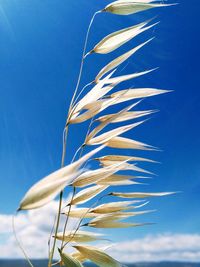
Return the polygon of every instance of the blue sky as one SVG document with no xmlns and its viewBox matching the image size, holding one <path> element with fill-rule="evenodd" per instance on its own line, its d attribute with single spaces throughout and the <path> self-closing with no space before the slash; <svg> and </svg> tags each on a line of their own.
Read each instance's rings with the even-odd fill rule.
<svg viewBox="0 0 200 267">
<path fill-rule="evenodd" d="M 61 153 L 62 132 L 70 100 L 76 83 L 86 29 L 92 15 L 97 10 L 103 8 L 108 1 L 58 1 L 54 0 L 48 1 L 5 0 L 0 2 L 0 88 L 1 92 L 0 103 L 0 155 L 1 177 L 0 214 L 12 214 L 17 207 L 21 198 L 30 186 L 39 179 L 60 167 Z M 131 41 L 116 51 L 107 55 L 93 55 L 86 60 L 81 85 L 91 81 L 97 72 L 107 63 L 118 55 L 153 36 L 156 38 L 131 58 L 128 65 L 119 69 L 120 73 L 130 73 L 156 67 L 161 67 L 153 73 L 130 82 L 125 86 L 151 87 L 174 90 L 172 93 L 147 99 L 141 104 L 141 108 L 160 110 L 149 122 L 125 135 L 161 148 L 163 152 L 146 152 L 145 155 L 163 163 L 145 166 L 159 175 L 151 180 L 149 186 L 136 187 L 137 190 L 154 191 L 183 191 L 177 195 L 151 201 L 150 208 L 159 209 L 157 213 L 145 216 L 140 220 L 156 222 L 156 225 L 137 230 L 119 231 L 118 236 L 128 237 L 131 231 L 134 237 L 142 237 L 148 234 L 157 234 L 165 232 L 171 232 L 177 234 L 200 234 L 199 226 L 200 222 L 199 208 L 200 180 L 199 160 L 200 134 L 198 107 L 200 95 L 198 87 L 200 81 L 199 70 L 198 10 L 200 6 L 198 1 L 181 1 L 178 6 L 146 12 L 133 16 L 118 16 L 106 14 L 97 16 L 91 31 L 88 50 L 92 48 L 100 39 L 109 33 L 122 28 L 127 27 L 157 15 L 156 20 L 160 21 L 159 25 Z M 67 161 L 69 162 L 73 153 L 83 138 L 81 134 L 86 128 L 86 123 L 78 126 L 71 126 L 67 151 Z M 113 231 L 113 237 L 116 241 L 116 232 Z M 124 187 L 117 190 L 128 190 Z M 128 151 L 129 155 L 134 152 Z"/>
</svg>

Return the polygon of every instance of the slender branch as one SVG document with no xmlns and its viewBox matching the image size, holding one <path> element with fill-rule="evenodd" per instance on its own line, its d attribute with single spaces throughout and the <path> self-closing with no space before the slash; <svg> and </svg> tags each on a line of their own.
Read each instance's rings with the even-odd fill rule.
<svg viewBox="0 0 200 267">
<path fill-rule="evenodd" d="M 73 106 L 74 101 L 78 90 L 81 79 L 83 69 L 84 61 L 86 57 L 89 53 L 86 54 L 86 51 L 88 39 L 91 27 L 95 17 L 100 11 L 97 11 L 93 16 L 91 20 L 88 28 L 84 45 L 82 57 L 79 74 L 75 90 L 71 101 L 69 109 L 68 116 L 69 118 L 69 115 Z M 54 239 L 52 251 L 49 260 L 48 267 L 51 267 L 52 265 L 52 261 L 55 249 L 56 242 L 56 238 L 58 231 L 58 226 L 59 228 L 61 209 L 62 206 L 63 190 L 60 194 L 59 203 L 59 207 L 58 211 L 56 227 L 55 234 L 55 239 Z M 66 130 L 64 142 L 63 146 L 62 161 L 61 167 L 65 166 L 64 165 L 66 150 L 66 138 L 68 130 L 68 122 L 67 120 L 66 126 Z M 67 218 L 67 222 L 65 224 L 65 231 L 66 229 L 68 221 L 68 219 Z M 71 196 L 73 197 L 73 196 L 75 193 Z M 64 230 L 64 232 L 63 235 L 65 232 Z"/>
<path fill-rule="evenodd" d="M 91 82 L 90 82 L 83 87 L 79 93 L 74 101 L 73 108 L 79 98 L 86 88 L 93 84 L 95 82 L 93 81 Z"/>
<path fill-rule="evenodd" d="M 80 150 L 79 158 L 82 156 L 84 149 L 86 145 L 85 144 L 87 138 L 89 134 L 93 123 L 94 123 L 94 118 L 96 117 L 92 117 L 92 118 L 88 127 L 88 128 L 85 139 L 84 143 L 81 147 L 81 152 Z M 86 161 L 85 165 L 87 163 Z"/>
<path fill-rule="evenodd" d="M 61 167 L 64 167 L 65 163 L 66 149 L 67 143 L 68 129 L 69 127 L 67 122 L 66 124 L 67 126 L 65 128 L 63 132 L 63 145 L 62 156 L 61 163 Z"/>
<path fill-rule="evenodd" d="M 90 52 L 86 54 L 87 45 L 90 31 L 92 25 L 96 15 L 101 12 L 99 11 L 95 13 L 92 18 L 88 27 L 88 29 L 86 35 L 83 51 L 82 56 L 80 68 L 79 74 L 75 90 L 70 104 L 70 108 L 69 110 L 70 112 L 72 107 L 77 93 L 81 79 L 83 69 L 84 61 L 86 57 L 86 56 L 90 54 Z"/>
<path fill-rule="evenodd" d="M 72 204 L 71 204 L 73 201 L 76 191 L 76 187 L 73 187 L 73 192 L 71 200 L 69 205 L 69 209 L 67 215 L 65 216 L 67 216 L 64 227 L 63 234 L 62 242 L 61 247 L 61 251 L 63 250 L 65 246 L 64 241 L 64 237 L 66 232 L 67 226 L 69 219 L 72 206 Z M 76 156 L 79 151 L 80 151 L 79 158 L 81 157 L 85 146 L 83 145 L 79 147 L 76 152 L 72 160 L 72 162 L 74 161 Z M 90 131 L 92 125 L 94 121 L 94 117 L 92 118 L 87 131 L 85 139 L 85 141 Z"/>
<path fill-rule="evenodd" d="M 68 212 L 64 227 L 62 240 L 61 247 L 61 252 L 63 250 L 64 246 L 63 247 L 64 242 L 64 238 L 66 231 L 67 226 L 69 219 L 70 214 L 72 206 L 71 204 L 74 198 L 76 191 L 76 187 L 73 187 L 73 191 L 70 203 Z"/>
<path fill-rule="evenodd" d="M 51 267 L 52 266 L 52 262 L 54 254 L 56 242 L 56 238 L 58 231 L 60 220 L 60 214 L 62 205 L 63 191 L 60 193 L 59 200 L 59 204 L 57 217 L 56 228 L 55 232 L 55 236 L 52 249 L 50 255 L 49 260 L 48 267 Z"/>
<path fill-rule="evenodd" d="M 59 201 L 59 205 L 58 209 L 56 225 L 55 232 L 55 237 L 53 243 L 52 249 L 50 255 L 48 265 L 48 267 L 50 267 L 52 266 L 52 262 L 54 254 L 56 243 L 56 237 L 57 235 L 60 222 L 60 217 L 62 205 L 63 193 L 63 191 L 60 192 Z M 67 141 L 68 131 L 68 127 L 69 127 L 67 123 L 66 124 L 67 126 L 65 128 L 63 132 L 63 149 L 62 153 L 61 168 L 64 167 L 66 152 Z"/>
<path fill-rule="evenodd" d="M 73 163 L 79 151 L 82 149 L 83 145 L 81 145 L 76 151 L 72 159 L 71 163 Z"/>
<path fill-rule="evenodd" d="M 77 150 L 75 153 L 71 162 L 74 162 L 75 159 L 79 151 L 80 151 L 79 155 L 79 159 L 82 155 L 83 151 L 85 147 L 85 142 L 90 131 L 92 125 L 94 121 L 94 117 L 92 117 L 92 118 L 88 127 L 88 128 L 84 142 Z"/>
<path fill-rule="evenodd" d="M 23 254 L 29 265 L 29 266 L 34 267 L 34 266 L 31 262 L 26 252 L 20 242 L 17 236 L 17 234 L 15 228 L 15 214 L 13 214 L 12 219 L 12 228 L 14 235 L 16 241 Z"/>
<path fill-rule="evenodd" d="M 55 216 L 53 225 L 49 236 L 48 243 L 48 254 L 50 258 L 50 253 L 51 243 L 51 239 L 54 229 L 55 229 L 56 219 L 57 216 Z"/>
</svg>

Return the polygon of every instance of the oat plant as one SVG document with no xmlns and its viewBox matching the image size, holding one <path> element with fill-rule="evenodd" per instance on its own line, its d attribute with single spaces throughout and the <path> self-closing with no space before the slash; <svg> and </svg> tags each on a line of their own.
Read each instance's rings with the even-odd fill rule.
<svg viewBox="0 0 200 267">
<path fill-rule="evenodd" d="M 85 60 L 93 54 L 106 54 L 110 53 L 140 34 L 154 27 L 158 23 L 150 20 L 113 32 L 102 39 L 92 49 L 88 49 L 88 41 L 90 29 L 95 18 L 103 13 L 110 13 L 118 15 L 130 15 L 150 9 L 169 6 L 170 5 L 151 0 L 119 0 L 109 4 L 101 10 L 95 13 L 88 28 L 83 53 L 78 80 L 69 108 L 63 133 L 63 147 L 61 168 L 40 180 L 28 190 L 21 202 L 18 212 L 22 210 L 38 209 L 59 196 L 59 205 L 56 218 L 51 236 L 51 242 L 49 246 L 49 258 L 48 267 L 58 264 L 70 267 L 79 267 L 84 266 L 84 262 L 89 260 L 101 267 L 115 267 L 122 266 L 119 262 L 108 255 L 105 247 L 101 248 L 97 245 L 85 245 L 89 243 L 105 240 L 106 236 L 96 233 L 95 228 L 124 228 L 142 226 L 149 223 L 139 223 L 127 222 L 127 218 L 147 213 L 152 211 L 140 209 L 147 205 L 146 199 L 153 197 L 159 197 L 171 194 L 173 192 L 135 192 L 134 185 L 139 183 L 137 179 L 149 174 L 150 172 L 138 166 L 138 162 L 156 162 L 147 158 L 126 155 L 127 150 L 157 150 L 156 148 L 143 142 L 124 137 L 125 133 L 144 123 L 146 119 L 142 120 L 139 118 L 146 117 L 156 111 L 152 110 L 137 110 L 140 102 L 146 98 L 169 92 L 165 90 L 153 88 L 126 88 L 125 81 L 148 74 L 156 69 L 151 69 L 140 72 L 117 76 L 117 68 L 139 50 L 154 39 L 144 40 L 146 41 L 114 59 L 97 73 L 96 78 L 80 89 L 81 76 Z M 71 158 L 71 164 L 65 165 L 66 148 L 69 128 L 73 124 L 78 124 L 88 121 L 88 129 L 85 135 L 85 141 Z M 99 167 L 93 170 L 87 168 L 87 162 L 95 159 Z M 73 230 L 68 229 L 70 216 L 78 221 Z M 98 157 L 98 152 L 106 151 L 106 147 L 113 148 L 113 153 Z M 129 192 L 120 192 L 117 188 L 122 185 L 131 186 Z M 55 263 L 55 251 L 59 251 L 60 259 Z M 118 106 L 118 112 L 112 113 L 112 105 Z M 60 222 L 61 215 L 65 217 L 65 224 L 61 226 Z M 125 89 L 121 90 L 116 89 L 122 82 Z M 33 265 L 23 249 L 23 251 L 31 267 Z M 122 109 L 120 103 L 128 102 L 127 106 Z M 68 198 L 63 199 L 65 188 Z M 111 130 L 105 130 L 108 125 L 113 126 Z M 115 149 L 123 151 L 118 155 Z M 90 152 L 85 152 L 86 147 L 90 148 Z M 64 231 L 59 232 L 60 226 Z"/>
</svg>

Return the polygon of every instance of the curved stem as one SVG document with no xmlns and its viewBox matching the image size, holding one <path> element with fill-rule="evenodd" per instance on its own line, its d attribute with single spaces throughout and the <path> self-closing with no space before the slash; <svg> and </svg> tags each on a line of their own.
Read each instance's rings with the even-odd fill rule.
<svg viewBox="0 0 200 267">
<path fill-rule="evenodd" d="M 76 103 L 78 99 L 87 87 L 93 84 L 95 82 L 93 81 L 91 82 L 90 82 L 84 86 L 80 92 L 77 96 L 74 101 L 73 106 L 73 108 Z"/>
<path fill-rule="evenodd" d="M 60 192 L 59 200 L 59 204 L 57 216 L 55 232 L 55 237 L 53 243 L 52 249 L 50 253 L 48 265 L 48 267 L 50 267 L 52 266 L 52 262 L 54 254 L 56 243 L 56 237 L 57 235 L 60 222 L 60 217 L 62 205 L 63 193 L 63 191 Z M 68 124 L 66 123 L 67 125 L 64 130 L 63 133 L 63 148 L 62 155 L 61 168 L 64 167 L 66 152 L 67 139 L 68 131 Z"/>
<path fill-rule="evenodd" d="M 52 266 L 52 262 L 54 254 L 56 242 L 56 238 L 58 231 L 60 220 L 60 216 L 62 204 L 63 192 L 63 190 L 60 194 L 59 199 L 59 205 L 57 218 L 56 225 L 55 236 L 52 249 L 50 255 L 49 260 L 48 267 L 51 267 Z"/>
<path fill-rule="evenodd" d="M 94 123 L 94 118 L 96 117 L 92 117 L 89 125 L 88 128 L 85 139 L 84 143 L 81 147 L 81 152 L 80 150 L 79 159 L 81 157 L 85 147 L 85 143 L 87 138 L 89 134 L 93 123 Z M 85 167 L 86 162 L 84 165 Z"/>
<path fill-rule="evenodd" d="M 69 219 L 70 214 L 72 205 L 71 202 L 72 204 L 76 191 L 76 187 L 73 187 L 73 192 L 71 200 L 69 205 L 69 209 L 67 215 L 66 215 L 67 217 L 65 223 L 63 232 L 63 236 L 61 246 L 61 251 L 63 250 L 66 244 L 66 242 L 64 245 L 64 237 L 66 232 L 67 226 Z M 76 156 L 79 151 L 80 151 L 79 158 L 81 157 L 85 146 L 83 145 L 79 147 L 76 152 L 72 160 L 72 162 L 74 161 Z M 94 121 L 94 117 L 92 118 L 87 131 L 85 139 L 85 141 L 90 131 L 92 125 Z"/>
<path fill-rule="evenodd" d="M 88 27 L 88 29 L 86 35 L 83 51 L 82 56 L 80 68 L 79 74 L 75 90 L 71 101 L 69 110 L 70 112 L 73 105 L 73 103 L 75 99 L 79 86 L 81 79 L 83 69 L 84 61 L 86 57 L 86 56 L 90 54 L 90 52 L 86 54 L 86 51 L 88 40 L 91 27 L 96 15 L 102 11 L 99 11 L 95 13 L 92 18 Z"/>
<path fill-rule="evenodd" d="M 76 191 L 76 187 L 73 187 L 73 192 L 69 207 L 68 214 L 67 212 L 67 217 L 65 223 L 63 232 L 63 236 L 61 246 L 61 252 L 63 250 L 64 246 L 63 247 L 64 242 L 64 238 L 66 231 L 67 226 L 69 219 L 70 214 L 72 205 L 71 204 L 74 198 Z"/>
<path fill-rule="evenodd" d="M 72 109 L 75 98 L 78 90 L 81 79 L 83 69 L 84 61 L 87 55 L 88 55 L 92 52 L 90 52 L 86 54 L 86 51 L 88 40 L 89 35 L 92 24 L 96 15 L 102 11 L 97 11 L 93 16 L 88 27 L 88 28 L 84 45 L 82 57 L 79 74 L 76 86 L 70 105 L 68 115 L 71 113 L 71 109 Z M 61 208 L 63 195 L 63 191 L 60 193 L 59 206 L 57 220 L 55 233 L 55 237 L 53 245 L 52 252 L 50 256 L 48 267 L 51 267 L 52 265 L 52 261 L 55 248 L 56 240 L 56 236 L 58 232 L 58 229 L 60 221 Z M 65 140 L 63 147 L 62 162 L 63 167 L 64 165 L 65 156 L 66 150 L 66 137 Z M 66 133 L 67 135 L 68 127 L 68 122 L 66 125 Z M 68 219 L 67 218 L 67 222 L 65 224 L 65 231 L 66 229 L 68 221 Z M 72 196 L 73 199 L 75 193 L 75 189 L 74 188 L 74 193 Z M 71 210 L 71 206 L 70 204 L 70 208 Z M 65 232 L 64 230 L 64 232 L 63 235 Z"/>
<path fill-rule="evenodd" d="M 51 238 L 55 227 L 56 221 L 56 216 L 55 216 L 53 225 L 49 236 L 48 243 L 48 254 L 50 258 L 51 243 Z"/>
<path fill-rule="evenodd" d="M 20 242 L 17 236 L 15 228 L 15 214 L 13 214 L 12 219 L 12 227 L 15 239 L 25 258 L 30 266 L 33 267 L 35 266 L 31 263 L 31 262 L 28 256 Z"/>
<path fill-rule="evenodd" d="M 64 167 L 65 163 L 66 149 L 67 143 L 68 129 L 69 128 L 68 123 L 63 132 L 63 146 L 62 155 L 61 164 L 61 168 Z"/>
<path fill-rule="evenodd" d="M 76 151 L 72 159 L 71 163 L 73 163 L 79 151 L 82 149 L 83 145 L 81 145 Z"/>
</svg>

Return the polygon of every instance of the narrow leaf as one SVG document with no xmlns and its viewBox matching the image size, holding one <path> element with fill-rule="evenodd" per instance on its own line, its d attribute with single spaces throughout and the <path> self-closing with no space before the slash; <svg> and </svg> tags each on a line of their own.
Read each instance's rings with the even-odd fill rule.
<svg viewBox="0 0 200 267">
<path fill-rule="evenodd" d="M 81 254 L 81 253 L 77 251 L 77 252 L 72 253 L 71 256 L 76 259 L 82 263 L 87 260 L 87 258 Z"/>
<path fill-rule="evenodd" d="M 121 30 L 115 32 L 111 34 L 110 34 L 101 40 L 93 49 L 90 53 L 95 52 L 95 53 L 106 54 L 113 51 L 121 46 L 136 36 L 145 31 L 149 29 L 155 25 L 155 24 L 145 27 L 148 23 L 150 21 L 147 21 L 133 26 L 131 27 L 125 28 Z"/>
<path fill-rule="evenodd" d="M 132 79 L 145 75 L 152 72 L 158 68 L 154 68 L 154 69 L 147 70 L 142 72 L 137 72 L 132 74 L 124 75 L 112 78 L 107 80 L 107 82 L 108 84 L 119 83 Z"/>
<path fill-rule="evenodd" d="M 108 86 L 104 88 L 102 87 L 107 83 L 108 83 L 109 78 L 112 76 L 115 71 L 115 70 L 109 74 L 102 80 L 97 84 L 81 99 L 75 106 L 72 113 L 75 114 L 80 111 L 83 107 L 89 103 L 90 103 L 97 100 L 103 96 L 110 91 L 113 87 L 114 86 Z"/>
<path fill-rule="evenodd" d="M 158 0 L 119 0 L 114 2 L 121 2 L 119 3 L 123 2 L 127 2 L 140 3 L 148 3 L 155 2 Z"/>
<path fill-rule="evenodd" d="M 126 168 L 127 165 L 125 163 L 127 162 L 120 161 L 122 162 L 117 162 L 111 166 L 106 167 L 91 171 L 87 171 L 78 176 L 73 183 L 73 186 L 78 187 L 83 187 L 96 183 L 102 179 L 104 179 L 108 177 L 122 169 Z"/>
<path fill-rule="evenodd" d="M 155 8 L 161 7 L 165 7 L 173 5 L 174 4 L 165 4 L 161 3 L 157 4 L 153 3 L 138 3 L 128 0 L 126 1 L 116 1 L 106 6 L 104 10 L 102 11 L 107 12 L 119 15 L 128 15 L 133 14 L 150 9 Z"/>
<path fill-rule="evenodd" d="M 80 112 L 75 113 L 71 116 L 70 121 L 70 123 L 78 123 L 83 122 L 93 117 L 102 111 L 115 103 L 115 98 L 111 98 L 109 99 L 103 99 L 91 102 L 90 102 L 83 107 L 82 110 L 88 110 L 85 112 L 80 114 Z M 115 85 L 113 85 L 103 88 L 102 89 L 102 96 L 104 95 L 113 88 L 114 88 Z M 117 100 L 118 98 L 118 97 L 116 98 Z"/>
<path fill-rule="evenodd" d="M 138 176 L 134 176 L 122 175 L 114 174 L 106 178 L 102 179 L 97 182 L 97 184 L 102 185 L 116 185 L 133 184 L 140 184 L 140 183 L 129 181 L 132 179 L 138 178 L 136 177 Z"/>
<path fill-rule="evenodd" d="M 157 197 L 170 195 L 176 193 L 174 192 L 169 192 L 153 193 L 144 193 L 136 192 L 130 193 L 126 193 L 112 192 L 111 195 L 114 196 L 120 197 L 123 198 L 140 198 L 153 197 Z"/>
<path fill-rule="evenodd" d="M 107 220 L 109 221 L 101 221 L 93 223 L 89 223 L 88 226 L 96 228 L 127 228 L 132 227 L 143 226 L 147 224 L 148 223 L 129 223 L 117 221 Z"/>
<path fill-rule="evenodd" d="M 136 161 L 141 161 L 155 163 L 157 162 L 150 159 L 139 157 L 130 156 L 116 155 L 106 155 L 108 156 L 104 156 L 99 158 L 95 158 L 95 160 L 99 161 L 101 164 L 101 165 L 105 166 L 109 166 L 116 163 L 116 162 L 123 161 L 133 162 Z"/>
<path fill-rule="evenodd" d="M 70 217 L 77 218 L 83 218 L 81 217 L 88 218 L 92 218 L 98 216 L 94 213 L 90 212 L 90 209 L 88 208 L 75 208 L 70 210 L 70 211 L 69 213 L 69 208 L 66 210 L 65 210 L 63 214 L 64 214 Z"/>
<path fill-rule="evenodd" d="M 83 190 L 82 190 L 75 195 L 71 203 L 73 205 L 78 204 L 82 204 L 88 201 L 99 194 L 100 193 L 105 190 L 108 186 L 97 185 L 95 186 L 94 186 L 87 188 Z"/>
<path fill-rule="evenodd" d="M 90 152 L 77 161 L 65 167 L 60 169 L 44 178 L 31 187 L 22 200 L 20 204 L 20 206 L 19 210 L 23 210 L 32 209 L 38 208 L 46 204 L 55 198 L 67 185 L 71 184 L 74 179 L 79 175 L 79 168 L 91 157 L 105 147 L 103 146 L 102 146 Z"/>
<path fill-rule="evenodd" d="M 118 97 L 118 99 L 114 102 L 117 103 L 117 104 L 123 102 L 130 100 L 141 98 L 149 97 L 161 94 L 171 92 L 167 90 L 154 89 L 152 88 L 136 88 L 134 89 L 128 89 L 122 90 L 112 94 L 110 97 L 114 98 Z"/>
<path fill-rule="evenodd" d="M 111 130 L 98 136 L 91 139 L 86 138 L 86 144 L 89 145 L 97 145 L 102 144 L 107 142 L 111 139 L 120 135 L 121 134 L 126 132 L 138 126 L 144 122 L 145 121 L 141 121 L 128 125 L 119 127 L 113 130 Z"/>
<path fill-rule="evenodd" d="M 67 242 L 71 241 L 72 242 L 91 242 L 99 240 L 103 240 L 102 236 L 104 235 L 92 232 L 86 231 L 82 231 L 78 230 L 77 233 L 74 229 L 73 231 L 66 231 L 64 235 L 64 241 Z M 63 240 L 63 232 L 60 232 L 56 235 L 56 239 L 61 240 Z"/>
<path fill-rule="evenodd" d="M 139 200 L 134 200 L 132 201 L 126 201 L 116 202 L 112 202 L 104 204 L 102 204 L 92 209 L 91 212 L 102 214 L 108 213 L 117 212 L 124 210 L 132 209 L 134 207 L 128 207 L 133 204 L 141 203 L 141 201 Z"/>
<path fill-rule="evenodd" d="M 95 263 L 96 264 L 101 267 L 121 267 L 121 264 L 117 262 L 117 261 L 107 254 L 102 250 L 95 248 L 97 247 L 85 246 L 74 246 L 78 251 L 88 259 Z"/>
<path fill-rule="evenodd" d="M 83 262 L 87 260 L 87 258 L 82 254 L 78 251 L 76 253 L 75 251 L 72 255 L 72 256 L 81 262 Z M 101 248 L 99 248 L 103 251 L 104 251 L 110 248 L 112 245 L 108 245 L 110 246 L 105 246 Z"/>
<path fill-rule="evenodd" d="M 113 186 L 131 185 L 136 184 L 142 184 L 134 181 L 128 180 L 123 180 L 113 181 L 110 179 L 106 180 L 106 179 L 102 180 L 101 180 L 97 182 L 98 185 L 102 185 Z"/>
<path fill-rule="evenodd" d="M 101 123 L 91 132 L 89 134 L 87 138 L 90 139 L 97 135 L 97 133 L 98 133 L 104 129 L 108 124 L 113 122 L 114 120 L 119 118 L 125 113 L 137 105 L 140 101 L 137 102 L 129 106 L 114 114 L 106 119 Z"/>
<path fill-rule="evenodd" d="M 125 61 L 135 53 L 141 48 L 152 40 L 154 38 L 151 38 L 151 39 L 141 44 L 134 48 L 122 55 L 118 57 L 105 66 L 98 74 L 95 79 L 96 84 L 98 81 L 99 83 L 99 81 L 103 75 L 104 75 L 108 72 L 115 68 L 121 64 Z"/>
<path fill-rule="evenodd" d="M 77 259 L 68 254 L 61 252 L 60 248 L 59 250 L 58 248 L 61 258 L 62 261 L 66 267 L 70 266 L 71 267 L 84 267 Z"/>
<path fill-rule="evenodd" d="M 155 110 L 147 110 L 145 111 L 133 111 L 125 112 L 120 116 L 117 118 L 112 120 L 111 123 L 115 123 L 122 122 L 129 120 L 135 119 L 138 118 L 149 115 L 156 112 Z M 105 115 L 98 118 L 97 120 L 103 122 L 109 119 L 110 118 L 111 118 L 116 114 L 107 114 L 109 115 Z"/>
<path fill-rule="evenodd" d="M 135 99 L 144 98 L 153 96 L 165 93 L 172 92 L 168 90 L 155 89 L 153 88 L 137 88 L 133 89 L 127 89 L 116 92 L 107 97 L 107 99 L 102 99 L 98 101 L 93 102 L 85 106 L 85 109 L 91 110 L 95 105 L 100 105 L 102 106 L 99 111 L 99 112 L 105 109 L 110 106 Z"/>
<path fill-rule="evenodd" d="M 149 210 L 147 211 L 130 212 L 119 212 L 107 214 L 100 215 L 91 220 L 88 225 L 91 226 L 101 223 L 103 224 L 105 222 L 109 221 L 113 221 L 125 219 L 127 218 L 136 216 L 141 215 L 152 212 L 154 211 Z"/>
<path fill-rule="evenodd" d="M 111 139 L 106 143 L 106 146 L 114 148 L 121 148 L 142 150 L 151 150 L 156 149 L 151 146 L 144 143 L 127 138 L 121 137 L 115 137 Z"/>
</svg>

